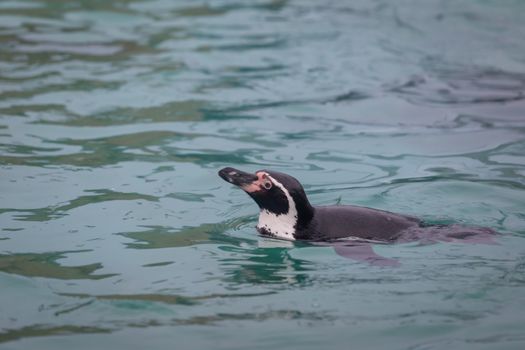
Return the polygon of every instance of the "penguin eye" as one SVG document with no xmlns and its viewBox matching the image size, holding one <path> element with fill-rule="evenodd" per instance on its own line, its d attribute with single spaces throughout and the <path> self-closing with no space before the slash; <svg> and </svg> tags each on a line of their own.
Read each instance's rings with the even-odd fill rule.
<svg viewBox="0 0 525 350">
<path fill-rule="evenodd" d="M 262 183 L 264 184 L 262 184 L 265 189 L 268 190 L 272 188 L 272 182 L 268 180 L 267 180 Z"/>
</svg>

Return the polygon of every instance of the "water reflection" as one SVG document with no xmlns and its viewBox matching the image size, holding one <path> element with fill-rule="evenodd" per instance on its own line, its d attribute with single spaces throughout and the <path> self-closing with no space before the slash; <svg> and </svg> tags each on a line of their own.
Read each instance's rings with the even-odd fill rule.
<svg viewBox="0 0 525 350">
<path fill-rule="evenodd" d="M 272 294 L 274 292 L 268 292 L 264 293 L 241 293 L 219 294 L 215 294 L 196 296 L 186 296 L 171 294 L 124 294 L 102 295 L 75 294 L 73 293 L 60 293 L 61 296 L 84 299 L 91 299 L 113 301 L 118 303 L 120 301 L 128 301 L 133 302 L 128 304 L 119 304 L 123 306 L 128 306 L 132 308 L 138 308 L 141 302 L 152 303 L 158 303 L 178 305 L 184 305 L 191 306 L 207 300 L 216 299 L 239 298 L 257 297 Z M 65 313 L 63 311 L 59 313 Z M 84 303 L 83 305 L 88 305 Z"/>
<path fill-rule="evenodd" d="M 106 333 L 109 333 L 113 330 L 109 328 L 90 326 L 62 325 L 58 326 L 38 325 L 29 326 L 17 329 L 5 329 L 0 335 L 0 343 L 12 341 L 25 338 L 49 336 L 81 334 Z"/>
<path fill-rule="evenodd" d="M 252 217 L 241 217 L 214 224 L 208 224 L 204 223 L 197 226 L 188 226 L 177 228 L 162 226 L 143 226 L 145 230 L 134 232 L 129 232 L 119 233 L 119 235 L 135 240 L 131 243 L 125 243 L 126 247 L 137 249 L 153 249 L 191 246 L 199 244 L 222 244 L 238 246 L 238 245 L 253 241 L 225 234 L 230 230 L 237 230 L 247 225 L 252 223 Z"/>
<path fill-rule="evenodd" d="M 221 228 L 221 225 L 211 224 L 204 224 L 194 227 L 185 227 L 178 229 L 167 227 L 158 226 L 152 227 L 146 227 L 147 229 L 143 231 L 137 232 L 121 233 L 122 236 L 133 239 L 134 243 L 125 243 L 128 248 L 141 249 L 154 249 L 172 247 L 182 247 L 215 242 L 223 240 L 231 242 L 233 239 L 216 232 Z"/>
<path fill-rule="evenodd" d="M 230 284 L 233 289 L 243 289 L 245 284 L 260 284 L 264 285 L 271 284 L 287 285 L 291 286 L 296 285 L 304 285 L 308 284 L 310 279 L 309 272 L 313 270 L 310 262 L 292 257 L 290 253 L 290 246 L 285 242 L 277 245 L 281 246 L 270 247 L 258 246 L 257 249 L 249 249 L 242 247 L 226 246 L 222 246 L 221 249 L 230 253 L 234 253 L 241 256 L 239 258 L 233 257 L 221 259 L 221 265 L 225 271 L 225 276 L 224 280 Z M 300 242 L 295 245 L 303 245 Z"/>
<path fill-rule="evenodd" d="M 256 232 L 246 224 L 253 224 L 252 217 L 246 217 L 228 221 L 220 224 L 204 224 L 194 227 L 185 227 L 178 229 L 167 227 L 150 227 L 146 230 L 138 232 L 121 233 L 121 235 L 136 240 L 132 243 L 125 243 L 128 248 L 139 249 L 158 249 L 172 247 L 184 247 L 202 244 L 213 244 L 221 251 L 226 252 L 228 257 L 218 259 L 221 268 L 225 274 L 225 278 L 220 278 L 233 289 L 242 289 L 244 284 L 303 284 L 308 282 L 309 261 L 293 258 L 290 254 L 290 248 L 308 245 L 306 243 L 276 242 L 267 242 L 263 239 L 259 240 L 259 244 L 254 245 L 254 240 L 228 235 L 227 231 L 238 228 L 245 228 L 255 238 Z"/>
<path fill-rule="evenodd" d="M 35 253 L 20 254 L 0 255 L 0 271 L 8 273 L 31 277 L 41 277 L 68 280 L 86 279 L 97 280 L 115 276 L 115 274 L 93 274 L 104 266 L 100 263 L 95 263 L 86 265 L 74 266 L 63 266 L 57 260 L 65 258 L 67 254 L 83 252 L 86 251 L 64 251 L 66 252 L 43 253 L 39 254 Z"/>
<path fill-rule="evenodd" d="M 515 72 L 510 72 L 480 67 L 462 66 L 455 66 L 449 63 L 431 61 L 424 64 L 430 67 L 431 76 L 413 76 L 407 81 L 388 89 L 393 92 L 401 94 L 418 102 L 455 104 L 503 103 L 517 101 L 525 99 L 523 91 L 525 84 L 525 75 Z"/>
<path fill-rule="evenodd" d="M 181 101 L 168 102 L 159 106 L 145 107 L 122 107 L 106 111 L 99 112 L 93 115 L 83 116 L 74 116 L 65 120 L 51 121 L 43 121 L 48 124 L 54 124 L 77 127 L 84 126 L 106 126 L 123 125 L 133 123 L 158 123 L 175 121 L 188 122 L 194 122 L 206 120 L 206 115 L 204 111 L 208 103 L 204 101 L 191 100 Z"/>
<path fill-rule="evenodd" d="M 2 212 L 8 213 L 12 212 L 16 213 L 16 219 L 22 221 L 48 221 L 67 216 L 69 211 L 83 206 L 111 201 L 124 201 L 128 200 L 132 201 L 141 199 L 147 201 L 158 201 L 158 198 L 153 196 L 136 193 L 123 193 L 101 188 L 100 190 L 87 190 L 84 192 L 94 193 L 91 195 L 80 196 L 66 203 L 64 203 L 51 207 L 26 210 L 14 209 L 5 208 Z"/>
</svg>

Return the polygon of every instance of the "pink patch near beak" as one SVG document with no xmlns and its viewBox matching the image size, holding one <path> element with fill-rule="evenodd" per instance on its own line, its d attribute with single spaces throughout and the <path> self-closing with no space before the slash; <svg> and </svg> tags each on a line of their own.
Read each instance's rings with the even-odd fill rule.
<svg viewBox="0 0 525 350">
<path fill-rule="evenodd" d="M 266 180 L 267 182 L 266 178 L 267 174 L 262 172 L 255 173 L 257 174 L 258 179 L 250 184 L 242 186 L 241 187 L 243 190 L 250 193 L 262 190 L 264 188 L 263 185 Z"/>
</svg>

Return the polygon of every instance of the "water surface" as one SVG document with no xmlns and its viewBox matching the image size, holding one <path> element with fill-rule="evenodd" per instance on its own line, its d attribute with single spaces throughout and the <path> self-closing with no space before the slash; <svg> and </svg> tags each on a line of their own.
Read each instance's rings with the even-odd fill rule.
<svg viewBox="0 0 525 350">
<path fill-rule="evenodd" d="M 327 349 L 332 348 L 379 349 L 520 349 L 524 348 L 525 258 L 525 3 L 521 1 L 251 1 L 0 1 L 0 349 L 110 348 Z M 248 196 L 217 177 L 216 171 L 226 165 L 250 171 L 265 168 L 288 172 L 301 180 L 314 204 L 352 203 L 418 216 L 429 222 L 487 226 L 502 233 L 495 245 L 444 242 L 423 246 L 419 242 L 373 246 L 377 254 L 400 261 L 399 268 L 375 266 L 342 258 L 331 248 L 271 240 L 256 236 L 257 208 Z"/>
</svg>

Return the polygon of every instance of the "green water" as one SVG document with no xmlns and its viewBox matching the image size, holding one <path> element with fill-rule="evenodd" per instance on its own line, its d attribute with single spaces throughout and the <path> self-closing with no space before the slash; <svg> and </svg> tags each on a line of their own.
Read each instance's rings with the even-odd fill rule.
<svg viewBox="0 0 525 350">
<path fill-rule="evenodd" d="M 0 1 L 0 349 L 9 349 L 383 349 L 525 349 L 525 1 L 384 1 L 229 1 L 35 1 Z M 431 222 L 488 226 L 502 233 L 496 245 L 455 243 L 375 245 L 375 253 L 400 261 L 400 267 L 379 267 L 342 258 L 332 248 L 276 241 L 256 236 L 257 207 L 250 198 L 215 175 L 225 165 L 250 171 L 265 168 L 286 172 L 300 179 L 314 204 L 350 203 L 415 215 Z"/>
</svg>

